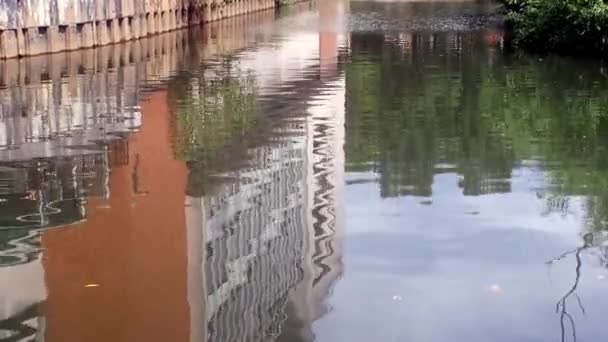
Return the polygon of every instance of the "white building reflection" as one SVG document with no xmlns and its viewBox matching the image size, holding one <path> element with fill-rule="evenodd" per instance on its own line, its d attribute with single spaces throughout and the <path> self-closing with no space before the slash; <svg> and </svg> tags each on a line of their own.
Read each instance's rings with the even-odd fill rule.
<svg viewBox="0 0 608 342">
<path fill-rule="evenodd" d="M 347 42 L 345 36 L 333 29 L 320 33 L 296 32 L 286 38 L 278 38 L 272 46 L 242 53 L 236 64 L 242 70 L 253 69 L 256 73 L 256 84 L 262 93 L 273 94 L 278 89 L 287 89 L 291 83 L 298 84 L 300 93 L 308 91 L 312 97 L 302 106 L 289 106 L 289 110 L 301 110 L 303 115 L 293 115 L 271 133 L 275 138 L 265 145 L 248 149 L 246 154 L 251 159 L 247 167 L 215 175 L 223 184 L 200 197 L 188 197 L 186 211 L 189 233 L 196 241 L 189 241 L 189 298 L 192 327 L 204 322 L 203 326 L 191 330 L 192 340 L 224 341 L 311 340 L 313 322 L 327 311 L 326 300 L 332 287 L 342 274 L 341 243 L 343 232 L 343 211 L 341 207 L 344 179 L 344 124 L 345 82 L 338 68 L 338 52 Z"/>
<path fill-rule="evenodd" d="M 204 319 L 204 327 L 191 332 L 194 340 L 202 338 L 211 341 L 263 341 L 271 337 L 281 340 L 288 336 L 310 340 L 312 323 L 326 312 L 325 301 L 332 287 L 342 274 L 341 243 L 343 232 L 342 198 L 344 179 L 344 79 L 340 78 L 324 86 L 321 93 L 308 103 L 309 116 L 284 127 L 291 136 L 268 145 L 255 148 L 248 153 L 253 159 L 250 167 L 221 175 L 227 182 L 211 194 L 196 198 L 188 197 L 186 212 L 189 236 L 195 240 L 189 240 L 189 295 L 192 328 Z"/>
<path fill-rule="evenodd" d="M 344 224 L 343 209 L 344 165 L 344 107 L 345 95 L 344 80 L 341 76 L 337 81 L 331 82 L 326 91 L 312 101 L 309 110 L 310 116 L 306 119 L 307 157 L 305 182 L 307 186 L 304 198 L 306 200 L 305 223 L 306 237 L 302 263 L 303 277 L 290 294 L 287 310 L 290 319 L 285 325 L 281 341 L 313 341 L 312 323 L 322 317 L 328 310 L 327 300 L 333 286 L 343 274 L 342 255 L 342 244 Z"/>
</svg>

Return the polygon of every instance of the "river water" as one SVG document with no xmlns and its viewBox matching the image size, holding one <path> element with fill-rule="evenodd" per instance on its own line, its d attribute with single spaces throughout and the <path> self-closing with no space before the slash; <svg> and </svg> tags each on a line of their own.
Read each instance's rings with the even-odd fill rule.
<svg viewBox="0 0 608 342">
<path fill-rule="evenodd" d="M 191 29 L 104 48 L 0 62 L 0 341 L 252 341 L 498 341 L 604 341 L 608 336 L 605 320 L 608 313 L 608 82 L 606 69 L 597 61 L 533 56 L 510 50 L 494 3 L 481 1 L 381 2 L 335 0 L 296 4 L 279 12 L 261 12 Z"/>
</svg>

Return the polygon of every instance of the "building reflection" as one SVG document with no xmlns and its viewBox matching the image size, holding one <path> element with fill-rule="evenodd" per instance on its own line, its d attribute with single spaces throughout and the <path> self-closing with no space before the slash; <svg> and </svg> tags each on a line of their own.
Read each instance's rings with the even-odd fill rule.
<svg viewBox="0 0 608 342">
<path fill-rule="evenodd" d="M 121 160 L 118 156 L 128 146 L 123 142 L 116 141 L 106 147 L 101 154 L 78 156 L 11 163 L 4 166 L 3 181 L 11 185 L 3 188 L 2 199 L 2 228 L 0 232 L 0 278 L 2 279 L 0 300 L 2 307 L 0 329 L 12 332 L 6 333 L 7 337 L 20 336 L 24 338 L 37 335 L 40 324 L 36 319 L 38 304 L 44 301 L 48 294 L 44 284 L 44 267 L 39 256 L 44 246 L 41 238 L 42 232 L 51 228 L 75 225 L 80 225 L 87 216 L 88 206 L 86 196 L 105 198 L 110 167 L 118 166 Z"/>
<path fill-rule="evenodd" d="M 43 311 L 47 321 L 46 338 L 50 340 L 151 340 L 162 339 L 187 340 L 189 333 L 189 313 L 187 301 L 187 285 L 185 275 L 187 264 L 187 233 L 183 207 L 184 201 L 183 193 L 187 180 L 187 170 L 184 164 L 174 159 L 169 137 L 171 124 L 167 106 L 166 93 L 161 91 L 152 93 L 142 105 L 143 125 L 147 128 L 129 138 L 129 164 L 112 168 L 110 179 L 112 193 L 108 200 L 92 198 L 88 201 L 88 213 L 86 221 L 78 226 L 48 231 L 41 238 L 45 253 L 43 261 L 48 296 Z"/>
<path fill-rule="evenodd" d="M 215 153 L 186 158 L 177 145 L 185 133 L 180 116 L 185 94 L 190 99 L 209 94 L 192 92 L 176 94 L 182 81 L 206 85 L 195 67 L 210 56 L 270 41 L 272 27 L 250 32 L 238 25 L 252 25 L 251 19 L 234 19 L 210 27 L 202 33 L 201 48 L 192 50 L 195 37 L 173 32 L 143 46 L 133 45 L 20 61 L 13 66 L 24 72 L 10 75 L 10 65 L 3 64 L 1 96 L 12 100 L 3 104 L 0 188 L 0 341 L 157 341 L 263 341 L 286 338 L 287 334 L 310 335 L 311 324 L 325 312 L 324 299 L 342 273 L 340 240 L 342 229 L 341 190 L 343 171 L 344 80 L 338 67 L 338 48 L 346 39 L 331 32 L 304 36 L 306 51 L 306 63 L 300 66 L 301 75 L 284 65 L 290 72 L 281 73 L 278 81 L 262 79 L 265 89 L 302 88 L 307 100 L 288 101 L 267 111 L 275 124 L 252 127 L 258 136 L 247 140 L 222 140 Z M 256 62 L 256 49 L 247 51 L 235 64 Z M 259 26 L 273 22 L 275 13 L 259 15 Z M 256 100 L 260 106 L 269 106 L 268 95 L 262 93 Z M 342 12 L 321 11 L 325 22 Z M 222 71 L 228 66 L 220 61 L 210 68 Z M 277 45 L 258 49 L 264 57 Z M 283 60 L 293 60 L 285 44 Z M 294 112 L 280 120 L 273 119 L 285 112 Z M 228 79 L 236 77 L 230 73 L 219 73 Z M 23 73 L 39 77 L 24 79 Z M 308 5 L 296 10 L 308 11 Z"/>
<path fill-rule="evenodd" d="M 203 290 L 196 288 L 192 291 L 198 299 L 206 295 L 206 333 L 210 341 L 310 340 L 313 322 L 325 313 L 324 300 L 342 272 L 341 251 L 342 212 L 339 206 L 343 180 L 343 154 L 344 82 L 338 69 L 338 48 L 346 40 L 336 34 L 333 39 L 323 39 L 323 32 L 319 37 L 299 35 L 299 51 L 291 49 L 289 44 L 274 46 L 278 66 L 295 59 L 294 54 L 302 60 L 301 50 L 308 46 L 310 51 L 318 54 L 322 65 L 305 62 L 299 66 L 300 74 L 294 74 L 287 68 L 281 75 L 280 91 L 297 88 L 300 94 L 310 92 L 311 99 L 308 103 L 292 102 L 285 96 L 267 103 L 263 97 L 277 96 L 271 90 L 279 85 L 270 79 L 257 80 L 268 90 L 260 100 L 261 111 L 273 119 L 273 124 L 263 119 L 254 136 L 248 135 L 246 140 L 233 140 L 220 152 L 211 150 L 208 144 L 201 145 L 200 152 L 190 151 L 194 156 L 204 157 L 240 153 L 247 156 L 245 165 L 229 160 L 213 158 L 214 164 L 193 157 L 189 162 L 192 177 L 188 190 L 193 214 L 192 221 L 206 230 L 201 238 L 205 247 L 203 266 L 205 280 Z M 189 92 L 196 103 L 200 102 L 198 89 L 208 89 L 215 85 L 198 74 L 191 79 Z M 242 65 L 257 64 L 256 57 L 245 53 Z M 196 135 L 212 135 L 220 129 L 211 122 L 212 131 L 200 132 Z M 196 252 L 192 259 L 201 262 Z M 319 83 L 319 76 L 328 82 Z"/>
<path fill-rule="evenodd" d="M 313 323 L 329 311 L 329 306 L 326 302 L 333 287 L 343 273 L 342 256 L 343 225 L 344 147 L 345 82 L 339 67 L 339 54 L 348 48 L 349 41 L 348 36 L 344 34 L 345 28 L 344 15 L 348 10 L 348 2 L 325 2 L 319 5 L 321 28 L 319 35 L 321 78 L 329 80 L 324 91 L 311 102 L 305 124 L 307 140 L 307 162 L 305 180 L 307 186 L 306 199 L 307 207 L 305 219 L 305 229 L 308 233 L 304 246 L 303 271 L 303 278 L 292 291 L 286 308 L 287 316 L 286 324 L 278 341 L 314 341 Z"/>
<path fill-rule="evenodd" d="M 0 250 L 0 341 L 58 339 L 52 335 L 64 334 L 59 340 L 82 340 L 79 329 L 87 329 L 80 312 L 93 312 L 99 308 L 83 300 L 87 274 L 105 273 L 105 278 L 112 278 L 112 271 L 103 267 L 124 264 L 125 256 L 112 241 L 111 229 L 120 229 L 116 236 L 124 235 L 124 223 L 119 221 L 127 214 L 117 212 L 115 217 L 104 213 L 116 210 L 111 207 L 130 206 L 124 192 L 129 190 L 124 178 L 137 180 L 137 172 L 125 173 L 128 168 L 138 168 L 139 156 L 133 153 L 139 143 L 124 139 L 130 134 L 137 132 L 141 124 L 137 87 L 143 86 L 143 78 L 153 81 L 163 73 L 168 74 L 177 66 L 172 56 L 180 56 L 184 34 L 177 32 L 135 43 L 97 49 L 0 62 L 0 95 L 3 99 L 0 120 L 2 175 Z M 120 281 L 123 274 L 118 271 L 113 279 Z M 105 240 L 108 245 L 92 248 Z"/>
<path fill-rule="evenodd" d="M 326 300 L 335 284 L 343 273 L 342 256 L 342 244 L 344 224 L 343 210 L 344 158 L 343 146 L 344 140 L 344 79 L 340 78 L 329 85 L 323 95 L 316 98 L 309 109 L 310 114 L 305 125 L 308 145 L 305 181 L 307 185 L 304 198 L 306 202 L 305 231 L 308 232 L 303 248 L 304 253 L 302 263 L 303 272 L 301 281 L 297 284 L 291 293 L 286 308 L 288 315 L 280 341 L 312 341 L 314 337 L 312 326 L 313 322 L 321 318 L 329 310 Z"/>
</svg>

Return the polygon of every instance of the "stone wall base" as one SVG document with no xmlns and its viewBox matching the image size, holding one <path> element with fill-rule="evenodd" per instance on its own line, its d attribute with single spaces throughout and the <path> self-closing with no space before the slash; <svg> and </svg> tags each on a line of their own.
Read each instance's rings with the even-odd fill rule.
<svg viewBox="0 0 608 342">
<path fill-rule="evenodd" d="M 117 15 L 109 19 L 105 19 L 71 23 L 63 25 L 44 25 L 36 26 L 36 20 L 21 20 L 30 24 L 26 27 L 21 27 L 0 22 L 0 59 L 4 59 L 95 47 L 132 40 L 179 29 L 194 25 L 198 25 L 239 15 L 274 8 L 281 4 L 280 0 L 169 0 L 159 2 L 159 6 L 148 11 L 142 9 L 140 14 L 135 14 L 133 9 L 120 11 L 115 13 L 127 13 L 131 15 Z M 11 11 L 7 4 L 0 4 L 0 14 Z M 30 7 L 22 10 L 30 16 L 36 17 Z M 88 2 L 94 5 L 98 1 L 107 0 L 78 0 Z M 40 2 L 49 0 L 33 0 Z M 18 13 L 17 17 L 24 17 Z"/>
</svg>

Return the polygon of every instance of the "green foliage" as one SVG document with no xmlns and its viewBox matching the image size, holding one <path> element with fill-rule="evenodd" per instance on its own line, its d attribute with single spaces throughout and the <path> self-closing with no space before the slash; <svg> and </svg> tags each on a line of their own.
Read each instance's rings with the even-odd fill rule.
<svg viewBox="0 0 608 342">
<path fill-rule="evenodd" d="M 505 0 L 508 11 L 507 18 L 508 23 L 513 27 L 515 43 L 527 49 L 544 52 L 548 51 L 572 55 L 581 54 L 602 54 L 608 51 L 608 5 L 602 0 Z"/>
<path fill-rule="evenodd" d="M 500 0 L 498 1 L 504 5 L 506 10 L 510 12 L 515 12 L 519 13 L 523 11 L 528 3 L 530 1 L 528 0 Z"/>
<path fill-rule="evenodd" d="M 455 56 L 447 58 L 433 54 L 415 54 L 417 59 L 424 60 L 426 64 L 412 64 L 407 62 L 398 48 L 383 44 L 366 42 L 371 46 L 383 46 L 382 55 L 372 59 L 367 51 L 359 51 L 357 45 L 353 49 L 352 63 L 346 66 L 347 84 L 347 129 L 345 149 L 348 171 L 360 171 L 372 168 L 381 175 L 381 195 L 387 197 L 409 194 L 424 196 L 431 196 L 433 179 L 436 172 L 457 171 L 463 175 L 462 187 L 466 194 L 478 194 L 488 191 L 505 191 L 504 183 L 485 186 L 483 179 L 509 178 L 513 162 L 513 151 L 498 138 L 489 119 L 479 109 L 482 88 L 477 83 L 482 75 L 479 62 L 468 56 L 462 59 Z M 427 46 L 421 40 L 429 37 L 412 37 L 423 46 Z M 439 45 L 448 42 L 437 37 Z M 357 41 L 359 37 L 354 36 L 352 41 Z"/>
<path fill-rule="evenodd" d="M 169 96 L 174 113 L 173 149 L 177 158 L 185 161 L 190 171 L 187 190 L 190 195 L 200 196 L 207 191 L 211 191 L 217 183 L 212 176 L 245 166 L 238 163 L 247 160 L 247 149 L 242 143 L 247 135 L 258 128 L 259 115 L 256 104 L 255 81 L 252 74 L 243 72 L 235 68 L 230 57 L 226 57 L 223 61 L 210 67 L 202 66 L 200 70 L 177 75 L 168 88 Z"/>
<path fill-rule="evenodd" d="M 203 161 L 213 158 L 230 140 L 244 135 L 253 125 L 255 121 L 255 100 L 253 82 L 251 77 L 228 76 L 209 80 L 202 78 L 198 79 L 197 85 L 186 90 L 178 106 L 177 118 L 178 130 L 175 140 L 175 151 L 178 158 L 189 161 Z"/>
</svg>

